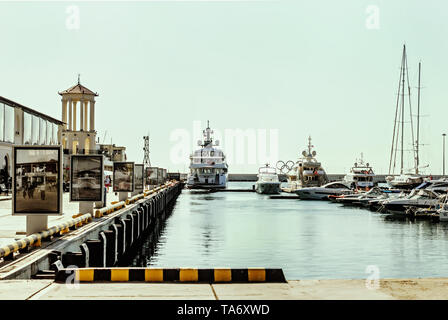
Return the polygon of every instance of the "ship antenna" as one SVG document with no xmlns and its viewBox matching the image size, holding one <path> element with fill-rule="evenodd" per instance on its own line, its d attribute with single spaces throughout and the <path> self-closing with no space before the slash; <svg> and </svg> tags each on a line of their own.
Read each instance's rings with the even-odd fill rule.
<svg viewBox="0 0 448 320">
<path fill-rule="evenodd" d="M 311 140 L 311 136 L 309 136 L 309 143 L 308 147 L 309 151 L 308 154 L 311 155 L 311 147 L 312 149 Z"/>
</svg>

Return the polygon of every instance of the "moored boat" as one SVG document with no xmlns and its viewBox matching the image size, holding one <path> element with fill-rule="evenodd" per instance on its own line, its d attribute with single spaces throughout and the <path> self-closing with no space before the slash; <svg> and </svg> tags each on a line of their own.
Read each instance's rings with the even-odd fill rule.
<svg viewBox="0 0 448 320">
<path fill-rule="evenodd" d="M 300 199 L 307 200 L 329 200 L 329 196 L 335 196 L 347 194 L 352 194 L 354 191 L 344 184 L 340 182 L 332 182 L 319 187 L 315 187 L 301 188 L 294 191 L 299 197 Z"/>
<path fill-rule="evenodd" d="M 258 179 L 255 185 L 255 191 L 260 194 L 277 194 L 281 192 L 280 186 L 280 182 L 275 168 L 270 167 L 268 163 L 264 167 L 260 167 L 258 175 L 257 174 Z"/>
<path fill-rule="evenodd" d="M 203 142 L 199 141 L 198 144 L 202 148 L 195 151 L 190 157 L 190 171 L 187 180 L 186 187 L 192 189 L 213 189 L 226 188 L 227 184 L 227 177 L 228 167 L 225 156 L 222 150 L 216 148 L 219 144 L 219 140 L 213 143 L 212 134 L 213 132 L 210 128 L 208 123 L 207 127 L 203 132 L 204 138 Z"/>
<path fill-rule="evenodd" d="M 301 188 L 314 187 L 319 187 L 329 182 L 327 175 L 320 162 L 317 161 L 316 156 L 316 151 L 311 149 L 315 147 L 311 143 L 311 136 L 308 139 L 308 150 L 304 150 L 302 153 L 302 157 L 295 163 L 291 160 L 286 162 L 280 161 L 277 162 L 277 169 L 281 172 L 287 174 L 287 186 L 281 190 L 285 192 L 295 193 L 295 191 Z"/>
</svg>

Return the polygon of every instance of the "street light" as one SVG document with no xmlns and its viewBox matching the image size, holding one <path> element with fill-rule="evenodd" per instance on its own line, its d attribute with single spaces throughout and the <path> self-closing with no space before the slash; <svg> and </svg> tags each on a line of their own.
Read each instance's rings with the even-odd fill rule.
<svg viewBox="0 0 448 320">
<path fill-rule="evenodd" d="M 445 175 L 445 140 L 446 134 L 444 133 L 442 134 L 443 138 L 443 178 Z"/>
</svg>

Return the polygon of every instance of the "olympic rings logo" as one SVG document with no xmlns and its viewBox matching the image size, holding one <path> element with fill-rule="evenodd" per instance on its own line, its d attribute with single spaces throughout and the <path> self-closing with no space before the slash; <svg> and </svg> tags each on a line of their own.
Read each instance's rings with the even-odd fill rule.
<svg viewBox="0 0 448 320">
<path fill-rule="evenodd" d="M 296 163 L 290 160 L 285 163 L 285 162 L 280 160 L 280 161 L 277 162 L 276 167 L 282 174 L 286 174 L 291 171 L 294 167 Z"/>
</svg>

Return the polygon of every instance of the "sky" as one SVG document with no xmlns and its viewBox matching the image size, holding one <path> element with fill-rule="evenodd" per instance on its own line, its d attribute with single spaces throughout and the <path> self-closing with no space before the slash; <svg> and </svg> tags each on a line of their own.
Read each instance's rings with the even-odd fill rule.
<svg viewBox="0 0 448 320">
<path fill-rule="evenodd" d="M 209 120 L 212 128 L 221 133 L 239 129 L 256 134 L 256 148 L 244 147 L 241 152 L 256 152 L 228 165 L 230 173 L 255 173 L 266 160 L 259 154 L 261 145 L 271 150 L 270 142 L 262 134 L 274 132 L 271 164 L 278 159 L 296 161 L 306 146 L 310 134 L 319 160 L 328 173 L 346 173 L 361 153 L 377 173 L 387 173 L 388 168 L 403 43 L 407 47 L 413 106 L 416 107 L 418 62 L 422 61 L 421 120 L 421 163 L 430 165 L 425 173 L 442 174 L 442 133 L 446 132 L 447 100 L 446 79 L 448 72 L 447 50 L 448 2 L 441 0 L 426 1 L 408 0 L 383 1 L 377 0 L 304 1 L 294 0 L 256 1 L 141 1 L 134 2 L 100 1 L 43 1 L 17 2 L 0 0 L 0 95 L 61 120 L 61 98 L 57 93 L 76 84 L 79 73 L 83 85 L 99 94 L 96 101 L 96 128 L 101 142 L 127 146 L 128 161 L 143 162 L 143 136 L 150 133 L 150 164 L 174 171 L 187 171 L 189 154 L 195 148 L 200 129 Z M 229 158 L 236 158 L 239 151 L 222 133 L 221 146 Z M 413 165 L 410 153 L 404 162 L 408 169 Z"/>
</svg>

